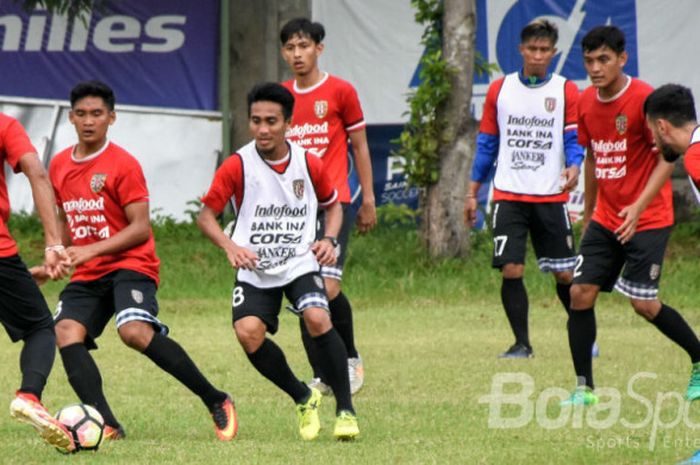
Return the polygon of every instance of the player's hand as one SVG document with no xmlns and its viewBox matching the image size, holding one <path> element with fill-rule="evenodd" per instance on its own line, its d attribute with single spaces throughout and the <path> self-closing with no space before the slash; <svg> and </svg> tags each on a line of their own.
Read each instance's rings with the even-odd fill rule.
<svg viewBox="0 0 700 465">
<path fill-rule="evenodd" d="M 562 192 L 570 192 L 574 190 L 578 184 L 580 172 L 580 168 L 576 165 L 572 165 L 572 166 L 565 168 L 562 174 Z"/>
<path fill-rule="evenodd" d="M 232 244 L 233 248 L 227 248 L 226 251 L 227 257 L 232 267 L 237 269 L 241 268 L 253 271 L 257 266 L 258 257 L 256 253 L 248 249 Z"/>
<path fill-rule="evenodd" d="M 60 245 L 46 247 L 45 252 L 44 263 L 42 267 L 47 276 L 52 279 L 55 280 L 61 279 L 65 277 L 70 273 L 71 265 L 71 260 L 67 252 L 67 250 Z"/>
<path fill-rule="evenodd" d="M 369 202 L 364 202 L 364 200 L 359 209 L 356 222 L 357 228 L 359 233 L 362 234 L 366 233 L 370 231 L 376 226 L 377 220 L 376 213 L 376 209 L 375 205 L 373 201 Z"/>
<path fill-rule="evenodd" d="M 67 248 L 66 252 L 70 260 L 71 265 L 75 267 L 85 263 L 98 256 L 94 249 L 89 245 L 85 246 L 72 246 Z"/>
<path fill-rule="evenodd" d="M 614 231 L 619 241 L 623 244 L 629 241 L 633 236 L 635 234 L 639 219 L 642 212 L 640 208 L 636 204 L 632 204 L 623 208 L 618 214 L 619 217 L 624 218 L 623 223 Z"/>
<path fill-rule="evenodd" d="M 38 266 L 34 266 L 28 269 L 32 277 L 36 282 L 40 286 L 44 284 L 50 277 L 50 276 L 44 265 L 40 265 Z"/>
<path fill-rule="evenodd" d="M 465 200 L 464 215 L 464 221 L 467 226 L 471 228 L 475 226 L 477 219 L 477 201 L 474 195 L 468 195 Z"/>
<path fill-rule="evenodd" d="M 314 253 L 319 264 L 323 266 L 329 266 L 334 265 L 337 261 L 336 247 L 332 244 L 330 240 L 326 239 L 322 239 L 313 243 L 311 247 L 312 252 Z"/>
</svg>

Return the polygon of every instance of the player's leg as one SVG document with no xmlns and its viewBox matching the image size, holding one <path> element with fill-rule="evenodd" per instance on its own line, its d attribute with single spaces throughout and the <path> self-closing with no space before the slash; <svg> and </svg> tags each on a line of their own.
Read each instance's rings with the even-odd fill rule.
<svg viewBox="0 0 700 465">
<path fill-rule="evenodd" d="M 592 348 L 596 338 L 595 302 L 600 291 L 610 292 L 624 262 L 622 249 L 613 233 L 592 221 L 588 227 L 582 240 L 580 254 L 576 259 L 573 282 L 571 289 L 571 309 L 567 326 L 570 350 L 577 379 L 577 388 L 569 399 L 562 404 L 595 404 L 598 398 L 593 394 L 594 385 L 592 365 Z"/>
<path fill-rule="evenodd" d="M 158 318 L 158 305 L 156 297 L 156 284 L 150 277 L 130 270 L 121 270 L 113 274 L 113 294 L 117 328 L 119 336 L 126 345 L 142 353 L 163 370 L 171 375 L 201 399 L 211 413 L 215 423 L 215 430 L 220 440 L 232 440 L 237 431 L 237 419 L 233 402 L 228 394 L 215 388 L 202 373 L 182 346 L 167 336 L 168 329 Z"/>
<path fill-rule="evenodd" d="M 554 275 L 557 295 L 568 315 L 570 307 L 570 289 L 573 278 L 573 270 L 576 262 L 575 241 L 568 210 L 565 203 L 561 202 L 535 204 L 533 218 L 531 224 L 531 236 L 540 271 L 550 272 Z"/>
<path fill-rule="evenodd" d="M 256 370 L 292 398 L 296 405 L 299 422 L 300 435 L 306 440 L 312 440 L 316 438 L 320 429 L 320 421 L 318 416 L 321 394 L 318 390 L 310 388 L 296 377 L 291 369 L 281 348 L 266 336 L 266 331 L 275 334 L 278 328 L 278 315 L 283 293 L 280 288 L 262 289 L 239 281 L 234 288 L 232 309 L 235 334 L 247 357 Z"/>
<path fill-rule="evenodd" d="M 300 313 L 309 333 L 317 347 L 321 368 L 335 395 L 336 401 L 336 426 L 334 434 L 338 439 L 351 439 L 360 434 L 352 402 L 346 352 L 344 344 L 338 333 L 332 324 L 328 308 L 328 303 L 324 290 L 323 281 L 319 273 L 309 273 L 296 279 L 285 288 L 285 292 L 289 300 L 293 302 L 295 310 Z"/>
<path fill-rule="evenodd" d="M 102 376 L 89 350 L 98 348 L 95 341 L 102 333 L 114 312 L 109 294 L 108 278 L 104 277 L 94 281 L 69 283 L 60 295 L 55 318 L 57 344 L 70 385 L 82 403 L 95 407 L 104 418 L 106 427 L 105 437 L 111 439 L 121 439 L 125 436 L 123 428 L 115 416 L 104 394 Z"/>
<path fill-rule="evenodd" d="M 628 297 L 633 307 L 637 313 L 655 326 L 659 331 L 686 351 L 689 356 L 693 367 L 686 395 L 689 401 L 700 398 L 700 342 L 695 333 L 678 311 L 658 300 L 658 289 L 666 246 L 671 232 L 671 228 L 661 228 L 637 232 L 625 246 L 627 260 L 623 274 L 616 284 L 616 289 Z"/>
<path fill-rule="evenodd" d="M 529 204 L 522 202 L 498 201 L 495 205 L 492 219 L 494 247 L 493 252 L 492 266 L 502 271 L 501 297 L 502 304 L 515 338 L 515 343 L 506 351 L 499 356 L 503 358 L 525 358 L 532 357 L 533 353 L 529 338 L 528 318 L 529 308 L 528 296 L 523 280 L 526 243 L 529 227 L 531 208 Z"/>
<path fill-rule="evenodd" d="M 32 425 L 46 442 L 66 452 L 72 450 L 74 446 L 70 433 L 56 420 L 48 412 L 41 402 L 41 397 L 55 358 L 55 337 L 53 320 L 44 298 L 21 259 L 17 256 L 0 259 L 0 320 L 14 343 L 23 340 L 23 346 L 20 356 L 21 384 L 10 406 L 10 413 L 13 418 Z"/>
</svg>

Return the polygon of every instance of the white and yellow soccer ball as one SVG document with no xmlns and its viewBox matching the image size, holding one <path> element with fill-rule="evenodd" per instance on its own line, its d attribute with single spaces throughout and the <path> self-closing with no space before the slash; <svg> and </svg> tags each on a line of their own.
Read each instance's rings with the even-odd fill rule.
<svg viewBox="0 0 700 465">
<path fill-rule="evenodd" d="M 75 452 L 82 451 L 96 451 L 99 447 L 103 440 L 104 434 L 104 421 L 102 416 L 96 409 L 91 406 L 83 404 L 73 404 L 60 409 L 56 415 L 56 419 L 64 425 L 72 435 L 76 446 Z"/>
</svg>

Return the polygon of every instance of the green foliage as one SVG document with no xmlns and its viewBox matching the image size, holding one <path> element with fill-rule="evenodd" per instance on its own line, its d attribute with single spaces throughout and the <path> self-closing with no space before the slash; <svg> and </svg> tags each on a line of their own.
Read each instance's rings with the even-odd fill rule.
<svg viewBox="0 0 700 465">
<path fill-rule="evenodd" d="M 104 10 L 108 0 L 13 0 L 17 3 L 20 3 L 26 11 L 31 11 L 37 8 L 45 8 L 51 14 L 64 15 L 72 19 L 78 17 L 85 19 L 84 15 L 94 9 L 100 10 Z"/>
<path fill-rule="evenodd" d="M 409 181 L 412 185 L 427 187 L 437 182 L 439 178 L 439 155 L 438 150 L 440 143 L 442 123 L 438 115 L 438 109 L 447 101 L 451 93 L 450 75 L 456 71 L 448 65 L 442 54 L 442 21 L 444 9 L 442 0 L 412 0 L 412 6 L 416 9 L 415 22 L 426 26 L 421 42 L 426 47 L 424 55 L 421 57 L 419 74 L 420 84 L 408 94 L 407 101 L 409 105 L 409 120 L 399 138 L 393 141 L 400 147 L 393 153 L 406 159 L 406 173 Z M 475 56 L 475 70 L 479 75 L 488 74 L 498 70 L 498 65 L 489 63 L 477 52 Z"/>
</svg>

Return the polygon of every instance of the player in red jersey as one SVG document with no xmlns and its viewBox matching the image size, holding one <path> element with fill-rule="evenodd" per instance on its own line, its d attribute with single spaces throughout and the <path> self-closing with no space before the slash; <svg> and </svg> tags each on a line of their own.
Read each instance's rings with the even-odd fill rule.
<svg viewBox="0 0 700 465">
<path fill-rule="evenodd" d="M 324 48 L 325 31 L 321 23 L 313 23 L 305 18 L 297 18 L 286 23 L 281 30 L 282 55 L 295 78 L 282 83 L 295 97 L 294 113 L 287 137 L 323 160 L 324 166 L 339 191 L 339 199 L 343 206 L 344 222 L 338 237 L 339 256 L 335 265 L 323 267 L 321 271 L 327 289 L 333 323 L 341 335 L 347 349 L 352 393 L 357 392 L 362 386 L 364 379 L 364 369 L 361 358 L 355 346 L 351 304 L 341 289 L 341 281 L 351 227 L 355 220 L 350 205 L 352 201 L 348 180 L 348 138 L 352 145 L 355 166 L 362 191 L 362 204 L 359 209 L 356 222 L 360 234 L 372 229 L 376 223 L 375 199 L 373 187 L 371 164 L 363 113 L 356 91 L 350 83 L 319 69 L 318 60 Z M 314 378 L 311 383 L 325 393 L 329 392 L 310 337 L 300 321 L 302 337 L 309 361 L 314 371 Z M 324 229 L 321 222 L 319 237 Z"/>
<path fill-rule="evenodd" d="M 125 344 L 142 353 L 200 397 L 211 413 L 218 439 L 231 441 L 237 432 L 236 414 L 231 397 L 211 385 L 180 345 L 167 337 L 168 329 L 158 318 L 158 304 L 156 299 L 159 265 L 149 218 L 149 195 L 143 173 L 137 160 L 125 150 L 108 140 L 106 132 L 117 116 L 114 111 L 115 98 L 111 89 L 102 82 L 88 81 L 75 86 L 70 94 L 71 108 L 69 117 L 77 132 L 78 143 L 53 157 L 49 170 L 62 222 L 63 239 L 75 270 L 69 283 L 61 293 L 55 317 L 57 341 L 69 382 L 82 402 L 94 406 L 103 416 L 107 425 L 106 438 L 118 439 L 124 438 L 124 430 L 115 417 L 104 395 L 101 374 L 88 350 L 97 348 L 96 341 L 114 314 L 118 334 Z"/>
<path fill-rule="evenodd" d="M 321 160 L 299 146 L 285 140 L 294 105 L 294 98 L 288 90 L 276 83 L 263 83 L 254 87 L 248 95 L 249 128 L 253 139 L 225 161 L 216 173 L 210 189 L 202 201 L 205 205 L 198 218 L 198 225 L 211 241 L 224 250 L 231 265 L 237 269 L 232 308 L 235 333 L 250 362 L 259 372 L 291 397 L 296 404 L 300 435 L 305 440 L 316 440 L 320 429 L 318 410 L 322 398 L 319 390 L 304 384 L 292 372 L 280 347 L 264 335 L 276 333 L 281 302 L 283 294 L 293 303 L 293 309 L 306 327 L 319 351 L 319 361 L 336 396 L 336 422 L 333 435 L 340 440 L 352 439 L 360 433 L 351 398 L 346 351 L 342 339 L 332 325 L 319 265 L 331 265 L 336 261 L 334 241 L 342 222 L 342 209 L 337 200 L 337 193 Z M 216 219 L 233 197 L 237 213 L 236 223 L 230 238 L 223 232 Z M 316 220 L 319 207 L 326 209 L 327 215 L 323 238 L 316 240 Z"/>
<path fill-rule="evenodd" d="M 648 125 L 654 136 L 657 146 L 667 161 L 672 162 L 684 154 L 684 165 L 688 174 L 691 185 L 699 203 L 700 201 L 700 132 L 697 120 L 693 95 L 690 89 L 677 84 L 667 84 L 653 91 L 646 99 L 644 109 Z"/>
<path fill-rule="evenodd" d="M 18 248 L 7 227 L 10 211 L 4 166 L 0 171 L 0 321 L 13 342 L 24 341 L 19 362 L 22 375 L 21 384 L 10 406 L 10 413 L 13 418 L 34 426 L 45 441 L 65 452 L 70 452 L 75 446 L 68 431 L 46 411 L 40 400 L 55 358 L 55 337 L 53 320 L 45 300 L 28 270 L 18 254 Z M 6 162 L 16 173 L 23 172 L 30 183 L 35 204 L 43 226 L 46 247 L 44 265 L 36 270 L 53 278 L 60 278 L 68 271 L 61 263 L 69 260 L 60 239 L 59 229 L 54 214 L 54 197 L 48 177 L 35 149 L 21 124 L 10 116 L 0 113 L 0 165 Z"/>
<path fill-rule="evenodd" d="M 571 292 L 571 309 L 568 328 L 570 346 L 578 387 L 564 404 L 597 404 L 592 373 L 591 348 L 596 336 L 594 305 L 600 291 L 610 292 L 614 288 L 629 298 L 634 310 L 687 352 L 694 364 L 686 395 L 690 401 L 700 397 L 700 341 L 679 312 L 658 300 L 658 289 L 664 255 L 673 222 L 673 210 L 670 178 L 674 165 L 660 156 L 654 145 L 654 138 L 645 121 L 643 103 L 652 90 L 648 84 L 627 75 L 623 71 L 627 58 L 624 33 L 614 26 L 600 26 L 591 30 L 582 40 L 584 64 L 593 85 L 582 93 L 579 103 L 579 142 L 587 148 L 584 223 L 585 230 L 577 260 Z"/>
<path fill-rule="evenodd" d="M 489 87 L 477 141 L 477 150 L 465 205 L 465 221 L 473 226 L 476 220 L 477 208 L 476 196 L 483 182 L 489 181 L 495 162 L 493 227 L 494 243 L 492 266 L 502 273 L 501 297 L 505 312 L 515 337 L 515 343 L 499 357 L 504 358 L 528 358 L 533 356 L 528 327 L 528 295 L 523 281 L 527 236 L 530 235 L 541 271 L 553 273 L 557 294 L 567 313 L 575 258 L 573 234 L 566 204 L 570 191 L 577 186 L 584 150 L 577 144 L 577 111 L 578 89 L 574 83 L 547 70 L 557 51 L 558 30 L 554 24 L 544 20 L 536 20 L 522 28 L 519 50 L 523 58 L 523 68 L 495 81 Z"/>
</svg>

